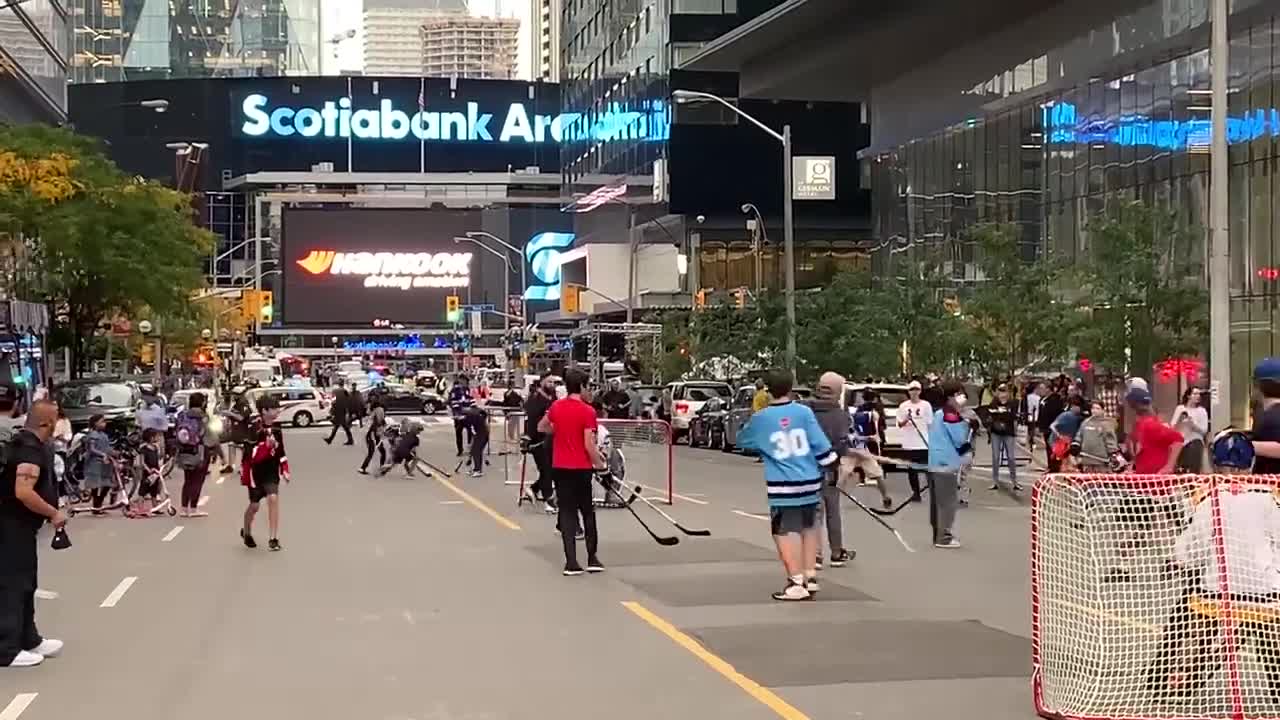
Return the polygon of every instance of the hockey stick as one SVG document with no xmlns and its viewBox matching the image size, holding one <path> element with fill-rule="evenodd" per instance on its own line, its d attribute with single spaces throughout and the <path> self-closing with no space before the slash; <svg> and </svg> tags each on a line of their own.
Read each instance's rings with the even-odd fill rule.
<svg viewBox="0 0 1280 720">
<path fill-rule="evenodd" d="M 883 527 L 892 533 L 893 535 L 906 551 L 914 553 L 914 549 L 907 543 L 898 530 L 884 520 L 871 508 L 843 489 L 835 486 L 838 491 L 865 512 Z"/>
<path fill-rule="evenodd" d="M 637 485 L 635 491 L 635 497 L 641 500 L 680 531 L 686 535 L 700 537 L 708 537 L 712 534 L 709 529 L 689 529 L 684 526 L 669 514 L 663 510 L 641 493 L 641 486 Z"/>
<path fill-rule="evenodd" d="M 674 536 L 661 536 L 654 532 L 650 527 L 639 515 L 631 505 L 628 504 L 624 506 L 638 522 L 659 545 L 666 546 L 672 546 L 679 543 L 679 538 Z M 601 480 L 597 475 L 596 477 L 606 489 L 606 497 L 611 488 Z"/>
<path fill-rule="evenodd" d="M 868 506 L 869 510 L 878 516 L 890 516 L 895 515 L 913 502 L 914 495 L 909 497 L 897 506 L 889 509 L 872 508 Z M 920 489 L 920 496 L 929 491 L 927 486 Z"/>
</svg>

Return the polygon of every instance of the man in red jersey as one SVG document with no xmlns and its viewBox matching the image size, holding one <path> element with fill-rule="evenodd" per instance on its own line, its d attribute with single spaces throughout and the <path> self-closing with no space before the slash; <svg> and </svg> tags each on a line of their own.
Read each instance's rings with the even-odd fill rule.
<svg viewBox="0 0 1280 720">
<path fill-rule="evenodd" d="M 554 401 L 538 425 L 538 432 L 551 435 L 552 457 L 551 464 L 559 506 L 558 526 L 561 533 L 565 556 L 564 576 L 582 575 L 583 571 L 577 560 L 576 545 L 579 512 L 581 514 L 587 552 L 587 571 L 594 573 L 605 570 L 597 555 L 598 539 L 591 485 L 595 469 L 605 467 L 597 445 L 597 417 L 595 409 L 583 399 L 582 393 L 587 380 L 586 374 L 576 369 L 569 369 L 564 376 L 567 397 Z"/>
<path fill-rule="evenodd" d="M 1170 474 L 1175 467 L 1182 445 L 1181 433 L 1163 422 L 1152 410 L 1152 398 L 1148 390 L 1135 387 L 1126 394 L 1126 402 L 1136 417 L 1132 435 L 1132 442 L 1136 452 L 1133 465 L 1133 474 Z"/>
</svg>

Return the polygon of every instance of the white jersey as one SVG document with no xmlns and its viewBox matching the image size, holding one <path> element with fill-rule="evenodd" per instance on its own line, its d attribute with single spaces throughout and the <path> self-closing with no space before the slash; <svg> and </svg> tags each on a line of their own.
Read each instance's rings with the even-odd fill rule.
<svg viewBox="0 0 1280 720">
<path fill-rule="evenodd" d="M 928 450 L 927 438 L 934 414 L 934 410 L 929 402 L 924 400 L 913 401 L 907 400 L 899 405 L 896 416 L 903 450 Z"/>
<path fill-rule="evenodd" d="M 1227 587 L 1232 595 L 1265 595 L 1280 592 L 1280 509 L 1272 492 L 1243 490 L 1226 487 L 1218 491 L 1221 514 L 1222 537 L 1227 563 Z M 1185 568 L 1203 568 L 1201 587 L 1206 592 L 1220 592 L 1221 578 L 1214 534 L 1211 499 L 1207 497 L 1198 503 L 1192 521 L 1175 543 L 1174 557 Z"/>
</svg>

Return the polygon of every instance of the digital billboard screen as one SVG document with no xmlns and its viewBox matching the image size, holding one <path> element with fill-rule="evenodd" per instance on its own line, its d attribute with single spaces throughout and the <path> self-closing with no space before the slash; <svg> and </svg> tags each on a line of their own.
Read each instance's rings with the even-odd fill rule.
<svg viewBox="0 0 1280 720">
<path fill-rule="evenodd" d="M 467 243 L 455 243 L 453 238 L 481 228 L 481 212 L 475 210 L 309 208 L 285 208 L 280 253 L 282 276 L 280 307 L 281 320 L 285 325 L 368 326 L 378 320 L 411 325 L 444 324 L 445 297 L 457 294 L 464 302 L 485 302 L 490 292 L 482 282 L 483 249 Z M 501 293 L 502 273 L 496 271 L 496 281 Z"/>
</svg>

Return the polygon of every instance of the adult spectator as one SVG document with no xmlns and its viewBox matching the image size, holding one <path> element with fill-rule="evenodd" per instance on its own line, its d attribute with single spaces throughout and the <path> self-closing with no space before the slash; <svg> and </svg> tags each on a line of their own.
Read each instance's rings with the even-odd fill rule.
<svg viewBox="0 0 1280 720">
<path fill-rule="evenodd" d="M 334 387 L 332 404 L 330 409 L 332 426 L 330 435 L 325 439 L 326 444 L 332 444 L 339 429 L 343 430 L 346 436 L 345 445 L 355 445 L 351 431 L 351 418 L 352 402 L 348 391 L 343 380 L 339 379 Z"/>
<path fill-rule="evenodd" d="M 544 503 L 544 510 L 548 513 L 556 512 L 551 465 L 551 448 L 548 436 L 539 429 L 540 422 L 555 399 L 555 387 L 550 372 L 542 374 L 537 384 L 533 387 L 525 404 L 525 431 L 538 473 L 537 479 L 530 487 L 530 492 L 535 500 L 541 499 Z"/>
<path fill-rule="evenodd" d="M 60 640 L 42 638 L 36 627 L 34 597 L 37 586 L 37 533 L 47 519 L 55 528 L 64 528 L 68 517 L 56 507 L 57 495 L 52 447 L 49 442 L 57 421 L 57 409 L 53 402 L 41 401 L 34 404 L 22 429 L 9 441 L 7 461 L 0 484 L 0 666 L 27 667 L 38 665 L 46 658 L 57 656 L 64 646 Z M 0 415 L 10 418 L 14 417 L 16 393 L 12 386 L 0 386 Z"/>
<path fill-rule="evenodd" d="M 908 481 L 912 491 L 911 502 L 921 502 L 921 486 L 918 474 L 920 466 L 927 466 L 928 460 L 930 426 L 934 419 L 935 408 L 928 402 L 922 399 L 922 387 L 920 382 L 914 380 L 908 384 L 908 399 L 900 404 L 896 412 L 896 422 L 901 439 L 901 443 L 905 457 L 912 464 L 908 466 Z"/>
<path fill-rule="evenodd" d="M 615 378 L 610 381 L 610 388 L 602 396 L 601 401 L 607 417 L 611 419 L 629 419 L 631 398 L 623 389 L 621 379 Z"/>
</svg>

